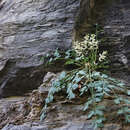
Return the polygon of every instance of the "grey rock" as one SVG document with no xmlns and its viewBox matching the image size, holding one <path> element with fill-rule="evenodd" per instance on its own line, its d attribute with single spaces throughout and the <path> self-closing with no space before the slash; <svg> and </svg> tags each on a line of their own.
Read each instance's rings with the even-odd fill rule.
<svg viewBox="0 0 130 130">
<path fill-rule="evenodd" d="M 46 127 L 42 126 L 34 126 L 30 129 L 33 130 L 50 130 Z"/>
<path fill-rule="evenodd" d="M 8 124 L 1 130 L 94 130 L 94 129 L 91 124 L 92 123 L 84 122 L 68 122 L 67 124 L 62 126 L 63 127 L 50 128 L 47 126 L 37 125 L 39 126 L 31 126 L 24 124 L 26 125 L 22 124 L 24 125 L 16 125 Z M 118 130 L 122 129 L 120 125 L 116 124 L 106 124 L 104 128 L 101 129 L 106 130 Z M 98 128 L 97 130 L 99 130 Z"/>
<path fill-rule="evenodd" d="M 98 26 L 100 29 L 104 31 L 100 34 L 100 38 L 103 38 L 104 42 L 100 45 L 100 49 L 101 51 L 106 50 L 108 51 L 110 62 L 110 69 L 107 71 L 110 71 L 112 76 L 123 80 L 127 83 L 128 86 L 130 86 L 130 37 L 130 1 L 128 0 L 119 0 L 121 1 L 115 0 L 108 0 L 100 2 L 101 1 L 91 0 L 95 3 L 93 8 L 89 8 L 88 6 L 89 1 L 81 1 L 80 11 L 79 14 L 78 19 L 75 26 L 76 30 L 75 34 L 76 34 L 75 38 L 80 38 L 85 35 L 85 34 L 93 31 L 95 27 L 96 22 Z"/>
<path fill-rule="evenodd" d="M 32 127 L 28 125 L 16 125 L 8 124 L 1 130 L 48 130 L 48 128 L 43 126 L 32 126 Z"/>
<path fill-rule="evenodd" d="M 13 95 L 20 95 L 28 91 L 38 87 L 42 82 L 46 70 L 43 65 L 44 63 L 40 62 L 41 57 L 51 51 L 54 51 L 57 47 L 63 50 L 65 50 L 71 47 L 72 39 L 72 34 L 76 15 L 78 11 L 80 4 L 80 0 L 21 0 L 12 0 L 14 1 L 3 0 L 1 4 L 0 11 L 0 97 L 5 97 Z M 57 71 L 61 69 L 58 67 L 54 69 L 51 69 L 51 71 Z"/>
<path fill-rule="evenodd" d="M 94 130 L 90 124 L 88 123 L 70 123 L 72 122 L 68 123 L 69 124 L 62 126 L 64 127 L 56 128 L 49 128 L 46 126 L 36 126 L 22 125 L 16 125 L 8 124 L 1 130 Z"/>
<path fill-rule="evenodd" d="M 84 123 L 80 123 L 76 122 L 78 123 L 69 123 L 66 125 L 60 128 L 56 128 L 56 129 L 54 127 L 54 130 L 90 130 L 94 130 L 91 125 L 92 124 L 86 123 L 82 122 Z"/>
<path fill-rule="evenodd" d="M 23 125 L 16 126 L 11 124 L 7 124 L 2 130 L 31 130 L 31 128 L 27 126 Z"/>
<path fill-rule="evenodd" d="M 53 72 L 48 72 L 45 76 L 43 80 L 43 83 L 47 83 L 50 82 L 51 79 L 57 76 L 55 75 L 57 74 L 51 73 Z"/>
<path fill-rule="evenodd" d="M 51 86 L 52 81 L 56 80 L 56 79 L 58 75 L 59 74 L 51 73 L 53 72 L 49 72 L 44 76 L 43 81 L 43 82 L 38 89 L 39 92 L 42 93 L 48 92 Z"/>
</svg>

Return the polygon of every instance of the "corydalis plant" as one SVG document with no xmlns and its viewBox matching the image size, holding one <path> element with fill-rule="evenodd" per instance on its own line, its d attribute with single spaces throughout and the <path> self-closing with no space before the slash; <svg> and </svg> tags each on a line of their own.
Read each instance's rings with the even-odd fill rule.
<svg viewBox="0 0 130 130">
<path fill-rule="evenodd" d="M 79 56 L 86 56 L 90 54 L 88 53 L 92 53 L 91 52 L 96 50 L 97 51 L 99 46 L 99 42 L 96 38 L 96 35 L 94 34 L 90 34 L 89 36 L 89 34 L 85 36 L 83 41 L 82 42 L 76 41 L 74 42 L 73 47 Z"/>
<path fill-rule="evenodd" d="M 46 58 L 50 58 L 47 64 L 50 64 L 56 61 L 61 60 L 65 61 L 65 64 L 63 65 L 75 65 L 75 66 L 83 68 L 84 67 L 87 65 L 89 65 L 91 68 L 91 70 L 95 70 L 100 68 L 104 68 L 108 67 L 105 65 L 108 64 L 107 57 L 107 51 L 99 52 L 99 47 L 100 41 L 96 39 L 96 35 L 94 34 L 87 34 L 81 42 L 77 41 L 74 42 L 73 45 L 72 49 L 67 51 L 64 53 L 60 51 L 57 48 L 56 51 L 55 50 L 54 55 L 47 55 Z"/>
<path fill-rule="evenodd" d="M 96 38 L 96 35 L 92 34 L 89 34 L 85 36 L 83 41 L 81 42 L 74 42 L 73 49 L 75 50 L 71 51 L 66 51 L 64 59 L 65 59 L 69 60 L 64 64 L 75 63 L 79 65 L 79 67 L 78 68 L 71 71 L 66 72 L 62 72 L 58 79 L 53 82 L 48 94 L 47 98 L 46 98 L 44 107 L 42 111 L 41 120 L 45 118 L 47 113 L 47 108 L 48 104 L 52 102 L 55 94 L 63 90 L 64 91 L 65 90 L 67 95 L 67 99 L 71 100 L 75 98 L 76 96 L 75 90 L 78 90 L 80 96 L 84 95 L 88 95 L 90 97 L 86 98 L 86 102 L 84 105 L 84 111 L 88 111 L 89 112 L 88 117 L 88 119 L 93 118 L 93 123 L 95 128 L 99 127 L 103 127 L 103 123 L 106 119 L 104 115 L 104 111 L 107 107 L 104 105 L 100 106 L 100 104 L 104 99 L 106 96 L 111 97 L 113 97 L 113 101 L 115 105 L 119 105 L 120 103 L 124 104 L 124 105 L 117 110 L 117 115 L 123 115 L 126 121 L 126 122 L 130 122 L 130 113 L 129 109 L 125 104 L 130 104 L 130 102 L 122 96 L 123 97 L 119 96 L 117 92 L 120 91 L 125 94 L 130 93 L 126 89 L 125 85 L 121 82 L 115 79 L 110 77 L 107 75 L 97 71 L 98 69 L 103 63 L 106 59 L 107 52 L 105 51 L 104 51 L 100 53 L 99 50 L 99 42 Z M 54 54 L 55 55 L 54 59 L 60 58 L 60 54 L 57 50 Z M 71 54 L 72 51 L 74 55 Z"/>
<path fill-rule="evenodd" d="M 77 53 L 77 58 L 75 59 L 79 59 L 81 60 L 82 58 L 82 63 L 84 63 L 84 65 L 88 65 L 89 63 L 89 67 L 90 65 L 92 71 L 97 69 L 99 65 L 100 66 L 105 60 L 106 62 L 107 55 L 107 51 L 103 51 L 101 54 L 99 51 L 99 45 L 100 41 L 96 39 L 96 35 L 94 34 L 87 34 L 84 38 L 84 40 L 80 42 L 79 41 L 75 41 L 73 44 L 73 47 L 76 53 Z"/>
</svg>

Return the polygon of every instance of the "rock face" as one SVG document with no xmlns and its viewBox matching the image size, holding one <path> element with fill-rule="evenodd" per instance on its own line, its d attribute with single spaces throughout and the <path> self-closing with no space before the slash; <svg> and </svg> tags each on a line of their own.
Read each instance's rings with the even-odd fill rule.
<svg viewBox="0 0 130 130">
<path fill-rule="evenodd" d="M 3 0 L 0 4 L 0 96 L 20 95 L 28 90 L 38 87 L 42 81 L 45 72 L 44 68 L 39 61 L 40 61 L 41 56 L 57 48 L 60 48 L 64 50 L 71 47 L 73 27 L 76 15 L 78 11 L 80 0 L 15 0 L 11 1 L 7 0 Z"/>
<path fill-rule="evenodd" d="M 0 97 L 4 96 L 2 97 L 13 95 L 20 95 L 28 90 L 35 88 L 39 86 L 46 71 L 41 62 L 40 61 L 41 57 L 47 53 L 56 49 L 57 47 L 62 49 L 66 49 L 71 47 L 73 29 L 75 29 L 75 38 L 82 38 L 87 32 L 91 32 L 93 29 L 93 25 L 97 23 L 104 31 L 103 37 L 107 40 L 105 42 L 102 46 L 103 49 L 107 49 L 109 51 L 111 63 L 111 71 L 113 76 L 126 80 L 129 85 L 130 75 L 130 54 L 129 52 L 130 48 L 129 44 L 130 40 L 130 1 L 128 0 L 119 1 L 115 0 L 102 0 L 98 1 L 94 0 L 59 0 L 61 1 L 53 0 L 40 0 L 36 1 L 28 0 L 14 0 L 12 1 L 4 0 L 0 2 L 0 68 Z M 79 11 L 79 14 L 76 21 L 76 15 Z M 58 71 L 57 70 L 56 66 L 54 71 Z M 75 20 L 76 22 L 74 27 Z M 58 66 L 58 70 L 60 69 Z"/>
<path fill-rule="evenodd" d="M 111 70 L 112 74 L 121 79 L 123 79 L 129 83 L 130 75 L 130 34 L 130 0 L 58 0 L 15 0 L 11 1 L 7 0 L 0 1 L 0 96 L 20 95 L 28 90 L 38 87 L 42 82 L 44 76 L 43 84 L 40 86 L 39 91 L 34 90 L 29 98 L 13 99 L 12 100 L 4 99 L 0 100 L 0 129 L 5 130 L 21 130 L 19 129 L 28 130 L 93 130 L 90 126 L 91 120 L 88 120 L 86 115 L 87 111 L 83 113 L 82 108 L 84 101 L 79 98 L 71 101 L 64 100 L 64 96 L 62 93 L 55 97 L 55 102 L 54 102 L 48 106 L 48 111 L 47 118 L 42 122 L 39 121 L 40 113 L 47 95 L 51 80 L 52 77 L 55 81 L 56 74 L 49 72 L 50 70 L 43 67 L 43 63 L 39 62 L 41 56 L 58 47 L 65 50 L 71 46 L 73 27 L 75 21 L 75 17 L 78 11 L 79 13 L 74 27 L 75 31 L 75 38 L 80 39 L 88 32 L 93 31 L 93 25 L 96 23 L 101 26 L 104 31 L 103 36 L 106 39 L 104 43 L 101 47 L 101 49 L 106 49 L 109 51 L 111 63 Z M 108 113 L 108 121 L 110 118 L 110 124 L 105 124 L 105 128 L 102 130 L 129 130 L 130 126 L 126 127 L 121 125 L 118 119 L 114 120 L 115 118 L 114 108 L 111 99 L 106 99 L 103 103 L 108 103 L 107 107 Z M 57 69 L 55 65 L 51 70 L 52 71 L 57 71 L 61 68 Z M 44 87 L 46 83 L 46 90 Z"/>
<path fill-rule="evenodd" d="M 105 35 L 107 39 L 106 41 L 106 45 L 108 45 L 108 49 L 110 54 L 111 64 L 111 70 L 112 74 L 121 79 L 125 80 L 128 84 L 130 87 L 130 1 L 128 0 L 122 0 L 120 1 L 115 2 L 111 4 L 110 3 L 111 7 L 107 10 L 106 14 L 103 28 L 104 28 Z"/>
<path fill-rule="evenodd" d="M 31 126 L 24 124 L 26 125 L 21 125 L 17 126 L 13 125 L 7 125 L 1 130 L 94 130 L 94 127 L 93 129 L 89 123 L 85 123 L 84 121 L 84 123 L 76 122 L 74 123 L 69 123 L 62 127 L 58 128 L 49 128 L 46 126 Z M 107 126 L 102 130 L 119 130 L 122 128 L 116 124 L 111 124 Z M 129 129 L 124 129 L 127 130 Z"/>
<path fill-rule="evenodd" d="M 125 80 L 128 84 L 130 87 L 130 0 L 103 0 L 95 1 L 97 0 L 92 0 L 91 7 L 90 9 L 85 3 L 87 2 L 83 1 L 80 8 L 80 14 L 76 23 L 76 36 L 74 37 L 78 38 L 83 37 L 86 33 L 91 32 L 93 32 L 94 28 L 95 23 L 96 24 L 105 32 L 100 35 L 105 39 L 102 40 L 106 41 L 101 45 L 101 49 L 108 50 L 111 63 L 111 69 L 108 71 L 111 71 L 112 76 Z M 83 13 L 87 11 L 86 15 Z M 88 13 L 88 7 L 89 9 L 90 10 Z"/>
<path fill-rule="evenodd" d="M 47 113 L 46 118 L 42 121 L 39 120 L 41 114 L 41 110 L 48 93 L 48 90 L 41 91 L 41 87 L 48 88 L 52 82 L 55 78 L 55 77 L 59 76 L 59 73 L 56 74 L 49 72 L 45 75 L 43 82 L 44 83 L 40 86 L 38 90 L 34 90 L 32 91 L 34 92 L 30 93 L 30 96 L 22 97 L 15 97 L 3 99 L 0 100 L 0 129 L 5 130 L 94 130 L 91 119 L 88 119 L 88 115 L 89 111 L 83 111 L 83 107 L 86 101 L 86 96 L 81 97 L 76 95 L 76 99 L 72 100 L 71 101 L 66 99 L 66 95 L 62 92 L 58 93 L 60 94 L 55 94 L 55 98 L 53 102 L 48 105 L 47 109 Z M 112 98 L 106 98 L 99 106 L 105 105 L 106 106 L 105 113 L 106 111 L 105 117 L 107 118 L 107 122 L 105 124 L 104 128 L 101 129 L 103 130 L 129 130 L 130 126 L 121 124 L 121 118 L 116 116 L 115 112 L 116 108 L 111 99 Z"/>
</svg>

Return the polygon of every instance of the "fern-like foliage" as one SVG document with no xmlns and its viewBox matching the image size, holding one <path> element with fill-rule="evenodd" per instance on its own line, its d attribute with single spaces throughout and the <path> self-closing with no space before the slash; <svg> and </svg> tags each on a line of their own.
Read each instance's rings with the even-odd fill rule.
<svg viewBox="0 0 130 130">
<path fill-rule="evenodd" d="M 100 53 L 98 49 L 99 41 L 95 39 L 97 37 L 94 35 L 86 35 L 83 42 L 75 42 L 72 50 L 68 50 L 65 54 L 61 54 L 57 49 L 53 57 L 54 58 L 50 58 L 49 63 L 58 59 L 66 59 L 65 65 L 72 64 L 73 64 L 79 67 L 78 68 L 71 71 L 63 72 L 61 74 L 52 84 L 52 85 L 48 93 L 48 95 L 45 101 L 45 104 L 42 110 L 41 120 L 42 120 L 46 117 L 48 104 L 52 102 L 55 94 L 61 91 L 65 91 L 67 95 L 67 99 L 70 100 L 75 99 L 77 93 L 80 97 L 81 96 L 88 95 L 86 99 L 86 103 L 84 105 L 83 111 L 87 111 L 90 113 L 87 115 L 88 119 L 93 119 L 93 122 L 94 128 L 101 127 L 103 127 L 103 123 L 107 120 L 104 115 L 104 111 L 106 108 L 105 104 L 101 106 L 99 105 L 105 98 L 106 97 L 112 97 L 113 101 L 117 106 L 120 104 L 130 104 L 130 101 L 122 96 L 122 97 L 118 94 L 119 92 L 125 94 L 130 95 L 130 93 L 126 88 L 124 83 L 120 81 L 110 77 L 106 74 L 96 71 L 100 68 L 105 68 L 106 62 L 106 54 L 108 53 L 104 52 Z M 130 123 L 130 111 L 129 109 L 126 105 L 122 105 L 117 111 L 117 115 L 121 115 L 124 116 L 126 123 Z M 78 90 L 78 93 L 75 91 Z"/>
<path fill-rule="evenodd" d="M 86 103 L 84 105 L 84 111 L 90 111 L 88 115 L 88 119 L 95 117 L 94 122 L 94 124 L 95 128 L 104 126 L 103 125 L 103 122 L 106 120 L 104 116 L 104 114 L 105 106 L 99 106 L 98 104 L 104 100 L 105 96 L 109 96 L 113 95 L 113 100 L 116 105 L 120 104 L 121 102 L 125 104 L 130 104 L 130 102 L 129 100 L 122 97 L 119 97 L 117 93 L 116 94 L 117 90 L 125 94 L 126 94 L 127 90 L 125 88 L 124 84 L 121 82 L 108 76 L 108 75 L 100 73 L 95 71 L 90 75 L 87 68 L 81 70 L 79 69 L 78 71 L 77 69 L 70 72 L 62 72 L 58 79 L 52 83 L 52 85 L 50 89 L 47 97 L 45 101 L 45 105 L 42 112 L 43 112 L 41 116 L 41 120 L 45 118 L 46 117 L 46 113 L 47 105 L 51 102 L 52 102 L 54 98 L 54 94 L 59 92 L 63 90 L 64 91 L 66 91 L 67 97 L 70 100 L 75 98 L 75 90 L 79 90 L 79 95 L 81 96 L 87 94 L 89 94 L 89 98 L 87 100 L 86 98 Z M 126 122 L 130 122 L 130 110 L 127 108 L 129 107 L 123 106 L 125 107 L 121 107 L 117 112 L 118 115 L 122 115 L 125 117 L 126 121 Z M 81 86 L 80 90 L 79 87 L 79 86 Z"/>
</svg>

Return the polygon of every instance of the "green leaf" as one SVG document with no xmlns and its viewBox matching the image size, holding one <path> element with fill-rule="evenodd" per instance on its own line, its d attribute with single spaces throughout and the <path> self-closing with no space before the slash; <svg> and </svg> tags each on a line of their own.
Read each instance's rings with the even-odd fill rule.
<svg viewBox="0 0 130 130">
<path fill-rule="evenodd" d="M 96 109 L 103 110 L 106 108 L 106 107 L 102 105 L 103 106 L 97 106 Z"/>
<path fill-rule="evenodd" d="M 49 98 L 49 102 L 52 102 L 53 100 L 53 95 L 49 95 L 48 100 Z"/>
<path fill-rule="evenodd" d="M 130 101 L 127 99 L 122 100 L 127 104 L 130 104 Z"/>
<path fill-rule="evenodd" d="M 103 116 L 103 111 L 102 111 L 98 109 L 95 110 L 95 115 Z"/>
<path fill-rule="evenodd" d="M 75 98 L 75 94 L 73 93 L 71 89 L 70 90 L 68 93 L 68 96 L 69 100 L 74 99 Z"/>
<path fill-rule="evenodd" d="M 101 102 L 102 99 L 100 97 L 96 97 L 98 98 L 95 98 L 95 102 Z"/>
<path fill-rule="evenodd" d="M 96 86 L 97 92 L 102 92 L 103 90 L 103 88 L 99 86 L 97 88 Z"/>
<path fill-rule="evenodd" d="M 104 78 L 108 78 L 109 77 L 105 74 L 101 74 L 103 75 L 100 77 Z"/>
<path fill-rule="evenodd" d="M 40 117 L 40 121 L 44 120 L 46 117 L 46 113 L 42 113 L 42 115 Z"/>
<path fill-rule="evenodd" d="M 101 124 L 103 122 L 102 118 L 100 118 L 96 120 L 96 123 Z"/>
<path fill-rule="evenodd" d="M 46 57 L 49 57 L 50 55 L 51 54 L 47 54 Z"/>
<path fill-rule="evenodd" d="M 110 94 L 104 91 L 104 94 L 108 96 L 112 96 Z"/>
<path fill-rule="evenodd" d="M 49 62 L 52 62 L 53 60 L 53 58 L 51 58 L 50 57 Z"/>
<path fill-rule="evenodd" d="M 117 114 L 120 115 L 124 113 L 123 109 L 119 109 L 121 110 L 118 110 Z"/>
<path fill-rule="evenodd" d="M 117 104 L 120 104 L 120 99 L 118 98 L 113 101 Z"/>
<path fill-rule="evenodd" d="M 107 86 L 111 89 L 115 89 L 117 87 L 113 85 L 108 84 L 110 85 Z"/>
<path fill-rule="evenodd" d="M 94 130 L 97 130 L 98 128 L 98 124 L 96 123 L 93 124 Z"/>
<path fill-rule="evenodd" d="M 65 56 L 66 54 L 65 59 L 67 59 L 71 57 L 71 50 L 69 50 L 65 52 Z"/>
<path fill-rule="evenodd" d="M 76 61 L 72 59 L 67 61 L 66 60 L 65 65 L 67 65 L 74 64 L 75 62 Z"/>
<path fill-rule="evenodd" d="M 69 83 L 67 87 L 67 92 L 68 94 L 71 90 L 72 92 L 72 83 Z"/>
<path fill-rule="evenodd" d="M 60 52 L 59 54 L 58 50 L 57 48 L 54 54 L 55 57 L 60 57 Z"/>
<path fill-rule="evenodd" d="M 130 90 L 127 90 L 127 93 L 129 97 L 130 95 Z"/>
<path fill-rule="evenodd" d="M 104 127 L 103 123 L 99 123 L 98 122 L 100 122 L 100 119 L 97 123 L 98 124 L 96 125 L 100 128 Z"/>
<path fill-rule="evenodd" d="M 46 57 L 42 57 L 40 60 L 40 62 L 44 62 L 45 58 Z"/>
<path fill-rule="evenodd" d="M 112 92 L 111 91 L 107 86 L 106 88 L 105 86 L 104 91 L 108 92 Z"/>
<path fill-rule="evenodd" d="M 116 85 L 122 87 L 126 85 L 122 82 L 121 82 Z"/>
<path fill-rule="evenodd" d="M 104 95 L 104 93 L 97 93 L 96 92 L 95 97 L 103 97 Z"/>
<path fill-rule="evenodd" d="M 101 76 L 100 73 L 101 72 L 94 72 L 93 71 L 92 76 L 99 77 Z"/>
<path fill-rule="evenodd" d="M 72 89 L 75 90 L 78 88 L 78 83 L 77 85 L 76 83 L 72 85 Z"/>
<path fill-rule="evenodd" d="M 89 117 L 86 119 L 90 119 L 93 115 L 94 116 L 95 111 L 94 113 L 94 111 L 90 111 L 87 117 Z"/>
<path fill-rule="evenodd" d="M 77 74 L 84 75 L 86 75 L 86 72 L 84 70 L 80 70 Z"/>
<path fill-rule="evenodd" d="M 77 74 L 73 80 L 73 82 L 79 83 L 82 79 L 84 77 L 79 77 Z"/>
<path fill-rule="evenodd" d="M 61 81 L 64 77 L 65 79 L 66 73 L 65 71 L 64 71 L 60 74 L 59 78 Z"/>
<path fill-rule="evenodd" d="M 130 115 L 125 115 L 125 119 L 126 123 L 130 123 Z"/>
<path fill-rule="evenodd" d="M 128 107 L 123 107 L 124 112 L 129 113 L 130 111 Z"/>
<path fill-rule="evenodd" d="M 86 86 L 84 86 L 84 87 L 80 89 L 80 93 L 81 91 L 80 96 L 84 94 L 84 92 L 87 92 L 88 91 L 88 87 Z"/>
<path fill-rule="evenodd" d="M 88 86 L 89 90 L 91 88 L 95 88 L 95 83 L 90 82 L 87 86 Z"/>
<path fill-rule="evenodd" d="M 46 98 L 45 101 L 46 104 L 50 103 L 50 102 L 49 98 Z"/>
<path fill-rule="evenodd" d="M 60 87 L 61 83 L 59 80 L 55 80 L 52 84 L 53 87 Z"/>
<path fill-rule="evenodd" d="M 52 94 L 53 94 L 57 91 L 55 87 L 51 87 L 49 91 L 49 95 Z"/>
<path fill-rule="evenodd" d="M 86 111 L 93 102 L 93 100 L 90 100 L 85 103 L 83 111 Z"/>
<path fill-rule="evenodd" d="M 78 57 L 74 59 L 77 61 L 81 60 L 81 57 Z"/>
</svg>

